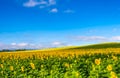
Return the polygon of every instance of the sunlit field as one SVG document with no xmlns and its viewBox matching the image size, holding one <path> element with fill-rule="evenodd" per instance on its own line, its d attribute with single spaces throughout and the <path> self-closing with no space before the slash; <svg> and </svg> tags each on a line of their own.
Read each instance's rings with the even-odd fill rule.
<svg viewBox="0 0 120 78">
<path fill-rule="evenodd" d="M 48 50 L 37 50 L 27 51 L 9 52 L 1 52 L 0 55 L 0 78 L 120 78 L 120 48 L 104 48 L 102 49 L 64 49 L 54 50 L 56 49 Z"/>
<path fill-rule="evenodd" d="M 0 0 L 0 78 L 120 78 L 120 0 Z"/>
</svg>

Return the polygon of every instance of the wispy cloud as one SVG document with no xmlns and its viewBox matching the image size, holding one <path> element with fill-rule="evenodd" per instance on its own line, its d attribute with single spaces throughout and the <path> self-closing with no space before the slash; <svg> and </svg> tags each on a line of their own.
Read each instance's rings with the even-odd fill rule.
<svg viewBox="0 0 120 78">
<path fill-rule="evenodd" d="M 43 9 L 43 8 L 49 8 L 50 9 L 49 12 L 56 13 L 58 12 L 58 9 L 56 8 L 56 5 L 60 7 L 59 1 L 56 0 L 28 0 L 28 1 L 23 3 L 23 6 L 28 8 L 38 7 L 38 8 Z M 61 12 L 64 12 L 64 13 L 74 13 L 75 11 L 72 10 L 71 9 L 67 9 L 63 11 L 62 9 Z M 53 7 L 54 7 L 54 8 Z M 51 8 L 51 9 L 50 8 Z"/>
<path fill-rule="evenodd" d="M 46 44 L 47 43 L 42 43 L 36 44 L 21 42 L 23 43 L 16 43 L 14 42 L 10 44 L 2 44 L 1 42 L 0 46 L 0 50 L 5 49 L 39 49 L 48 48 L 57 47 L 68 46 L 68 44 L 63 42 L 57 41 L 53 41 L 55 42 L 49 42 Z"/>
<path fill-rule="evenodd" d="M 1 44 L 0 46 L 0 50 L 3 49 L 36 49 L 38 47 L 35 45 L 33 45 L 29 43 L 13 43 L 9 44 Z"/>
<path fill-rule="evenodd" d="M 23 49 L 30 48 L 32 48 L 30 49 L 35 48 L 35 46 L 29 43 L 21 42 L 23 43 L 13 43 L 9 44 L 10 47 L 8 48 L 15 49 Z"/>
<path fill-rule="evenodd" d="M 55 46 L 61 46 L 65 45 L 65 44 L 59 41 L 52 42 L 52 45 Z"/>
<path fill-rule="evenodd" d="M 27 43 L 19 43 L 18 46 L 23 47 L 30 45 Z"/>
<path fill-rule="evenodd" d="M 49 5 L 56 5 L 56 0 L 49 0 Z"/>
<path fill-rule="evenodd" d="M 103 41 L 107 40 L 107 38 L 102 36 L 78 36 L 73 38 L 76 40 L 83 41 Z"/>
<path fill-rule="evenodd" d="M 115 36 L 111 38 L 111 40 L 120 41 L 120 36 Z"/>
<path fill-rule="evenodd" d="M 70 38 L 73 39 L 68 42 L 67 40 L 67 42 L 57 41 L 50 42 L 44 43 L 35 43 L 37 44 L 24 42 L 18 43 L 14 42 L 10 44 L 8 44 L 0 43 L 0 50 L 3 49 L 41 49 L 45 48 L 60 47 L 67 46 L 71 46 L 71 43 L 73 46 L 74 42 L 76 44 L 75 42 L 79 43 L 78 42 L 86 43 L 89 42 L 87 43 L 92 42 L 90 43 L 95 42 L 113 42 L 120 41 L 120 36 L 107 37 L 103 36 L 75 36 Z"/>
<path fill-rule="evenodd" d="M 38 1 L 34 0 L 30 0 L 27 2 L 23 3 L 23 6 L 26 7 L 32 7 L 41 6 L 39 7 L 43 6 L 46 7 L 44 6 L 49 6 L 56 5 L 56 1 L 54 0 L 47 0 L 49 1 L 45 0 L 42 0 Z"/>
<path fill-rule="evenodd" d="M 84 42 L 92 42 L 96 41 L 105 42 L 113 42 L 120 41 L 120 36 L 107 37 L 103 36 L 78 36 L 74 37 L 70 37 L 74 40 Z"/>
<path fill-rule="evenodd" d="M 75 11 L 68 9 L 63 12 L 65 13 L 75 13 Z"/>
<path fill-rule="evenodd" d="M 28 2 L 24 3 L 23 4 L 24 7 L 34 7 L 40 4 L 40 2 L 37 2 L 33 0 L 29 0 Z"/>
<path fill-rule="evenodd" d="M 16 43 L 11 43 L 12 46 L 16 46 L 18 44 Z"/>
<path fill-rule="evenodd" d="M 58 11 L 58 9 L 56 8 L 54 8 L 49 11 L 52 13 L 57 13 Z"/>
</svg>

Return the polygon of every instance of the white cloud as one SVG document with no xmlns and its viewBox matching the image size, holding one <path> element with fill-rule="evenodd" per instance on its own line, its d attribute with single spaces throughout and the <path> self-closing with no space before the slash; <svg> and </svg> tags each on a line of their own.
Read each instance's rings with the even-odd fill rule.
<svg viewBox="0 0 120 78">
<path fill-rule="evenodd" d="M 50 12 L 55 13 L 59 12 L 58 11 L 58 9 L 56 8 L 54 8 L 50 10 Z"/>
<path fill-rule="evenodd" d="M 110 39 L 112 40 L 119 41 L 120 40 L 120 36 L 115 36 Z"/>
<path fill-rule="evenodd" d="M 28 7 L 35 7 L 35 6 L 40 4 L 40 2 L 36 2 L 35 0 L 29 0 L 29 1 L 23 4 L 23 6 Z"/>
<path fill-rule="evenodd" d="M 13 46 L 17 45 L 17 43 L 11 43 L 12 47 Z"/>
<path fill-rule="evenodd" d="M 40 9 L 42 5 L 42 7 L 45 6 L 43 7 L 48 6 L 56 5 L 56 0 L 47 0 L 49 1 L 43 0 L 38 1 L 34 0 L 30 0 L 27 2 L 23 3 L 23 6 L 26 7 L 31 7 L 40 6 Z"/>
<path fill-rule="evenodd" d="M 45 8 L 49 8 L 48 9 L 53 7 L 54 6 L 55 8 L 56 4 L 58 6 L 60 6 L 59 1 L 55 0 L 28 0 L 28 1 L 23 3 L 24 8 L 25 7 L 30 7 L 28 8 L 33 7 L 37 7 L 41 9 Z M 62 9 L 61 12 L 68 13 L 74 13 L 74 11 L 70 9 L 67 9 L 63 11 Z M 56 13 L 58 12 L 58 9 L 56 8 L 51 9 L 49 12 Z"/>
<path fill-rule="evenodd" d="M 54 42 L 52 42 L 50 46 L 55 47 L 68 46 L 68 44 L 64 42 L 56 41 Z"/>
<path fill-rule="evenodd" d="M 20 43 L 16 45 L 19 45 L 17 46 L 24 47 L 30 45 L 27 43 Z"/>
<path fill-rule="evenodd" d="M 30 45 L 32 44 L 24 43 L 17 43 L 19 44 L 15 43 L 11 43 L 11 47 L 12 46 L 24 47 Z"/>
<path fill-rule="evenodd" d="M 103 41 L 107 40 L 107 38 L 102 36 L 77 36 L 79 37 L 74 37 L 75 40 L 86 41 Z"/>
<path fill-rule="evenodd" d="M 68 44 L 57 41 L 53 42 L 48 42 L 47 44 L 45 43 L 44 43 L 40 44 L 42 43 L 37 44 L 29 43 L 21 42 L 23 43 L 16 43 L 14 42 L 10 44 L 0 44 L 0 50 L 5 49 L 38 49 L 49 48 L 56 47 L 67 46 Z"/>
<path fill-rule="evenodd" d="M 66 42 L 56 41 L 44 43 L 36 43 L 38 44 L 30 43 L 23 42 L 19 43 L 14 42 L 10 44 L 8 44 L 0 43 L 0 50 L 3 49 L 41 49 L 45 48 L 60 47 L 67 46 L 71 46 L 75 43 L 74 42 L 78 41 L 77 42 L 79 41 L 83 43 L 86 42 L 84 43 L 88 42 L 86 43 L 99 41 L 102 42 L 114 42 L 112 41 L 116 42 L 114 41 L 120 41 L 120 36 L 107 37 L 101 36 L 77 36 L 75 37 L 70 37 L 74 40 L 72 42 L 70 39 L 70 42 Z"/>
<path fill-rule="evenodd" d="M 68 44 L 65 46 L 74 46 L 72 44 Z"/>
<path fill-rule="evenodd" d="M 79 36 L 75 37 L 72 37 L 72 39 L 79 41 L 84 41 L 82 42 L 87 41 L 91 42 L 94 41 L 100 41 L 105 42 L 103 41 L 107 42 L 111 42 L 120 41 L 120 36 L 107 37 L 101 36 Z"/>
<path fill-rule="evenodd" d="M 49 5 L 56 5 L 56 0 L 49 0 Z"/>
<path fill-rule="evenodd" d="M 6 44 L 2 44 L 4 43 L 0 44 L 0 50 L 5 49 L 9 49 L 10 46 Z"/>
<path fill-rule="evenodd" d="M 74 13 L 74 11 L 72 10 L 68 9 L 63 12 L 65 13 Z"/>
<path fill-rule="evenodd" d="M 61 45 L 61 42 L 56 41 L 58 42 L 54 42 L 51 44 L 56 45 Z"/>
<path fill-rule="evenodd" d="M 28 43 L 11 43 L 12 44 L 8 45 L 10 50 L 11 49 L 25 49 L 29 48 L 30 49 L 36 48 L 38 47 L 34 44 Z M 5 44 L 5 46 L 6 46 L 6 45 Z"/>
<path fill-rule="evenodd" d="M 40 4 L 47 5 L 49 3 L 47 1 L 41 0 L 40 3 Z"/>
</svg>

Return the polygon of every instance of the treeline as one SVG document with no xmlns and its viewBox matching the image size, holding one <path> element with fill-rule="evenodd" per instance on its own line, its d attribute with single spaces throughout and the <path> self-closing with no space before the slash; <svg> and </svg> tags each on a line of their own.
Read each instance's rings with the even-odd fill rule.
<svg viewBox="0 0 120 78">
<path fill-rule="evenodd" d="M 14 50 L 4 49 L 2 50 L 0 50 L 0 52 L 10 52 L 21 51 L 31 50 L 33 49 L 18 49 Z"/>
</svg>

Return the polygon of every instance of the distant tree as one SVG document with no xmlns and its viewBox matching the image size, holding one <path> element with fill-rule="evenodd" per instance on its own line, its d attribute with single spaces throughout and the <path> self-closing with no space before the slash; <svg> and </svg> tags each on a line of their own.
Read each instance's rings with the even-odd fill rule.
<svg viewBox="0 0 120 78">
<path fill-rule="evenodd" d="M 7 52 L 11 50 L 8 49 L 7 49 L 0 50 L 3 52 Z"/>
</svg>

